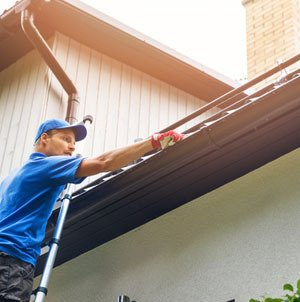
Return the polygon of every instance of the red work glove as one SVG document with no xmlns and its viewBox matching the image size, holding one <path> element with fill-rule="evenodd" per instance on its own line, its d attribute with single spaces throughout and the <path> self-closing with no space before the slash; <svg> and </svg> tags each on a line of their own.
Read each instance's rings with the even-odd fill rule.
<svg viewBox="0 0 300 302">
<path fill-rule="evenodd" d="M 176 132 L 172 130 L 171 130 L 164 133 L 154 133 L 151 137 L 151 141 L 153 148 L 157 149 L 158 148 L 164 149 L 165 148 L 173 145 L 184 138 L 184 134 L 181 134 Z"/>
</svg>

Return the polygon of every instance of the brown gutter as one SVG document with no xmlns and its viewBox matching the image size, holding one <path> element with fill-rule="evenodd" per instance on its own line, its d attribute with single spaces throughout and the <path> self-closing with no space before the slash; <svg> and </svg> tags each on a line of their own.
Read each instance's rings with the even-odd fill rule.
<svg viewBox="0 0 300 302">
<path fill-rule="evenodd" d="M 78 109 L 80 101 L 79 100 L 79 96 L 76 88 L 55 57 L 52 51 L 36 27 L 34 23 L 34 17 L 33 13 L 26 9 L 21 12 L 21 26 L 25 34 L 28 39 L 38 51 L 58 80 L 61 84 L 68 95 L 68 104 L 66 117 L 65 120 L 72 124 L 78 121 L 77 116 Z"/>
</svg>

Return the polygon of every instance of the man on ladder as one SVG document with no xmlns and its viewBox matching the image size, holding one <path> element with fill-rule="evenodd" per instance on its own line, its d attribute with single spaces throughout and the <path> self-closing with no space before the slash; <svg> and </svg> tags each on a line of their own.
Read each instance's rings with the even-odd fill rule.
<svg viewBox="0 0 300 302">
<path fill-rule="evenodd" d="M 80 158 L 72 155 L 75 149 L 75 142 L 82 140 L 86 137 L 87 132 L 84 124 L 70 125 L 67 121 L 56 119 L 50 119 L 41 124 L 36 134 L 34 150 L 25 164 L 10 174 L 0 185 L 0 302 L 7 302 L 11 301 L 29 302 L 31 293 L 34 274 L 34 269 L 45 234 L 46 225 L 56 201 L 66 185 L 71 182 L 77 184 L 83 181 L 85 177 L 108 171 L 117 170 L 129 164 L 151 150 L 169 146 L 182 139 L 183 135 L 172 131 L 154 134 L 149 138 L 131 145 L 111 151 L 92 158 Z"/>
</svg>

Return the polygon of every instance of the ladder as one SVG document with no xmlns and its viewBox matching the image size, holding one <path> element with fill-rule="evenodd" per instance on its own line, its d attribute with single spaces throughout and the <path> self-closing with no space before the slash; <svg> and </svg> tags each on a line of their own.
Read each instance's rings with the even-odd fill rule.
<svg viewBox="0 0 300 302">
<path fill-rule="evenodd" d="M 131 298 L 129 298 L 129 297 L 125 295 L 121 295 L 120 297 L 119 295 L 117 302 L 137 302 L 129 299 Z"/>
</svg>

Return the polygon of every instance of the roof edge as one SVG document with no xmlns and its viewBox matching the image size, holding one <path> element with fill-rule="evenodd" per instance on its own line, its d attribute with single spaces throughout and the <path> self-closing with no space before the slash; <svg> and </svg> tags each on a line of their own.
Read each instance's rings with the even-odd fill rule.
<svg viewBox="0 0 300 302">
<path fill-rule="evenodd" d="M 36 25 L 44 38 L 48 38 L 57 31 L 83 44 L 160 80 L 199 98 L 205 101 L 210 101 L 230 90 L 234 87 L 240 87 L 240 83 L 236 82 L 212 69 L 193 60 L 122 23 L 78 0 L 23 0 L 0 16 L 0 51 L 3 55 L 3 59 L 0 58 L 0 69 L 5 69 L 33 48 L 22 35 L 19 24 L 19 12 L 25 7 L 30 7 L 35 14 Z"/>
</svg>

